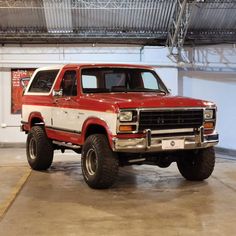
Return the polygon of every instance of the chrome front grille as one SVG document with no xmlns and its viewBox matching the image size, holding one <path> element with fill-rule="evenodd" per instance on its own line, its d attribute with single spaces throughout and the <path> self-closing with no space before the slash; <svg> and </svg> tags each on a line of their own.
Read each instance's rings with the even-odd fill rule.
<svg viewBox="0 0 236 236">
<path fill-rule="evenodd" d="M 171 129 L 192 128 L 199 128 L 203 123 L 203 110 L 201 109 L 197 109 L 181 110 L 178 109 L 174 110 L 142 110 L 140 111 L 139 120 L 139 131 L 142 131 L 146 129 L 156 130 Z"/>
</svg>

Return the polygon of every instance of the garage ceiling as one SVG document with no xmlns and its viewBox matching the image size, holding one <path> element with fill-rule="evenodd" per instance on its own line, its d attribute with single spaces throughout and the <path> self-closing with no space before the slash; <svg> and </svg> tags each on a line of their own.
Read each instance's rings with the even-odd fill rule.
<svg viewBox="0 0 236 236">
<path fill-rule="evenodd" d="M 0 1 L 0 43 L 89 43 L 127 43 L 149 45 L 161 45 L 180 46 L 184 44 L 196 44 L 231 43 L 236 41 L 236 0 L 197 0 L 193 1 L 185 0 L 62 0 L 10 0 Z"/>
</svg>

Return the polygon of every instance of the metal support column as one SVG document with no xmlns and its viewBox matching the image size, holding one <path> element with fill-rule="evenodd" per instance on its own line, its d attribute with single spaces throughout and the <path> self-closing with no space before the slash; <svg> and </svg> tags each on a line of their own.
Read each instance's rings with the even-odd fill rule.
<svg viewBox="0 0 236 236">
<path fill-rule="evenodd" d="M 169 47 L 170 55 L 178 55 L 180 50 L 183 46 L 187 31 L 189 23 L 189 21 L 191 13 L 191 8 L 192 8 L 189 1 L 187 0 L 176 0 L 176 2 L 174 8 L 175 8 L 173 14 L 172 19 L 170 23 L 167 38 L 166 45 Z M 195 1 L 191 1 L 192 3 Z M 175 51 L 174 53 L 174 49 L 176 49 Z"/>
</svg>

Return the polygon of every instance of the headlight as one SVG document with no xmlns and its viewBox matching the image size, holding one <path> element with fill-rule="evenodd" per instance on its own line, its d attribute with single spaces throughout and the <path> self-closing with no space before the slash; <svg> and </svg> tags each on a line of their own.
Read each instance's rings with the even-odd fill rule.
<svg viewBox="0 0 236 236">
<path fill-rule="evenodd" d="M 206 120 L 213 119 L 214 113 L 214 112 L 215 111 L 211 110 L 208 109 L 204 111 L 204 119 Z"/>
<path fill-rule="evenodd" d="M 132 111 L 123 111 L 121 112 L 120 112 L 119 116 L 119 120 L 122 122 L 131 122 L 133 118 L 133 114 Z"/>
</svg>

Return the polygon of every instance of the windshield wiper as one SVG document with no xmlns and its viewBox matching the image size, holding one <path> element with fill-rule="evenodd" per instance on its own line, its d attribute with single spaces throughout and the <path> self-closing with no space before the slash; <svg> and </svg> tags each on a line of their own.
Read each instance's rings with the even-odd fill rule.
<svg viewBox="0 0 236 236">
<path fill-rule="evenodd" d="M 167 92 L 163 90 L 157 89 L 142 88 L 138 88 L 136 89 L 128 90 L 128 92 L 152 92 L 163 93 L 165 96 L 167 93 Z"/>
</svg>

